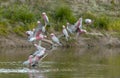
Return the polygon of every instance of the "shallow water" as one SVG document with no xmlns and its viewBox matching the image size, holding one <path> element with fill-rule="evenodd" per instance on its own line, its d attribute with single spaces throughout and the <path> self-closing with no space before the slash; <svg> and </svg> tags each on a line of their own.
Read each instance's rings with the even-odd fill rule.
<svg viewBox="0 0 120 78">
<path fill-rule="evenodd" d="M 120 78 L 120 49 L 116 49 L 100 48 L 69 48 L 65 49 L 61 48 L 48 53 L 48 55 L 40 62 L 38 67 L 36 68 L 28 68 L 22 65 L 23 61 L 24 61 L 28 58 L 29 54 L 33 53 L 36 50 L 33 48 L 34 49 L 30 48 L 11 48 L 7 49 L 5 48 L 1 48 L 0 51 L 0 78 Z"/>
</svg>

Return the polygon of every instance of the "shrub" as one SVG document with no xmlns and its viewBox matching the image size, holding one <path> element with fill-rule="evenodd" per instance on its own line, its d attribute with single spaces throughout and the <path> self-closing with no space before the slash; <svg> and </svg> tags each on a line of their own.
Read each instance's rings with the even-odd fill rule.
<svg viewBox="0 0 120 78">
<path fill-rule="evenodd" d="M 8 27 L 2 24 L 0 24 L 0 35 L 5 36 L 7 36 L 8 32 L 9 32 Z"/>
<path fill-rule="evenodd" d="M 35 19 L 34 14 L 27 5 L 12 5 L 14 6 L 10 6 L 5 9 L 4 7 L 3 15 L 5 18 L 10 19 L 16 21 L 20 21 L 25 23 L 30 22 L 31 22 Z"/>
<path fill-rule="evenodd" d="M 74 23 L 76 21 L 75 17 L 74 17 L 72 12 L 69 7 L 65 6 L 61 6 L 57 8 L 55 12 L 55 17 L 57 21 L 61 21 L 65 20 L 71 22 L 69 23 Z"/>
<path fill-rule="evenodd" d="M 56 24 L 55 26 L 55 30 L 59 30 L 58 31 L 62 29 L 62 25 L 66 25 L 67 22 L 74 23 L 75 23 L 76 19 L 72 12 L 68 6 L 61 6 L 57 7 L 57 9 L 55 11 L 55 18 L 54 16 L 55 19 L 54 20 Z"/>
<path fill-rule="evenodd" d="M 13 31 L 17 34 L 21 36 L 24 36 L 25 35 L 25 31 L 24 27 L 20 26 L 17 26 L 13 28 Z"/>
<path fill-rule="evenodd" d="M 110 22 L 110 21 L 109 17 L 105 16 L 99 16 L 101 17 L 97 17 L 97 18 L 94 22 L 96 28 L 98 28 L 108 30 L 108 25 Z"/>
<path fill-rule="evenodd" d="M 37 27 L 36 22 L 34 22 L 32 23 L 27 24 L 24 28 L 25 31 L 30 30 L 34 30 L 32 29 Z"/>
<path fill-rule="evenodd" d="M 108 24 L 110 32 L 111 31 L 113 31 L 120 32 L 120 19 L 116 20 L 114 20 Z"/>
</svg>

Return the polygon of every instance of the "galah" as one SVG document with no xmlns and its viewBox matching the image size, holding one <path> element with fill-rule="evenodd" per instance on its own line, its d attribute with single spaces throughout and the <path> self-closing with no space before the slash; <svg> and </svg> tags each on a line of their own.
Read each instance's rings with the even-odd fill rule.
<svg viewBox="0 0 120 78">
<path fill-rule="evenodd" d="M 75 23 L 75 27 L 78 29 L 76 29 L 79 34 L 88 32 L 82 28 L 82 18 L 78 18 L 80 19 Z"/>
<path fill-rule="evenodd" d="M 35 53 L 30 55 L 27 61 L 23 62 L 24 66 L 25 65 L 35 66 L 39 61 L 45 54 L 46 49 L 36 44 L 33 45 L 36 46 L 38 48 L 39 46 L 39 48 Z"/>
<path fill-rule="evenodd" d="M 85 20 L 86 25 L 87 24 L 91 24 L 92 22 L 92 20 L 88 18 L 86 19 Z"/>
<path fill-rule="evenodd" d="M 45 50 L 45 48 L 40 45 L 36 44 L 33 45 L 38 49 L 36 50 L 42 51 L 40 50 Z"/>
<path fill-rule="evenodd" d="M 68 41 L 68 36 L 69 38 L 68 32 L 63 24 L 63 30 L 62 31 L 67 41 Z"/>
<path fill-rule="evenodd" d="M 80 29 L 79 33 L 82 34 L 80 33 L 85 33 L 88 32 L 84 29 Z"/>
<path fill-rule="evenodd" d="M 47 37 L 41 33 L 42 34 L 40 34 L 37 36 L 33 37 L 28 40 L 31 42 L 37 40 L 41 40 Z"/>
<path fill-rule="evenodd" d="M 26 31 L 26 33 L 28 37 L 28 39 L 32 38 L 33 36 L 33 34 L 34 32 L 30 30 L 28 31 Z"/>
<path fill-rule="evenodd" d="M 52 41 L 56 43 L 61 46 L 62 46 L 62 45 L 59 40 L 55 35 L 54 33 L 49 34 L 51 35 L 51 37 Z"/>
<path fill-rule="evenodd" d="M 28 60 L 23 62 L 23 65 L 31 66 L 32 65 L 34 61 L 33 58 L 34 58 L 32 54 L 30 54 L 30 57 L 29 55 Z"/>
<path fill-rule="evenodd" d="M 66 27 L 68 31 L 72 34 L 76 31 L 76 29 L 75 25 L 73 25 L 68 22 L 67 23 L 67 27 Z"/>
<path fill-rule="evenodd" d="M 38 26 L 34 29 L 34 37 L 39 36 L 39 34 L 43 33 L 42 30 L 43 26 L 40 21 L 37 21 Z"/>
<path fill-rule="evenodd" d="M 45 33 L 46 31 L 46 27 L 44 26 L 42 26 L 42 33 Z"/>
<path fill-rule="evenodd" d="M 49 20 L 48 17 L 44 11 L 42 14 L 45 24 L 45 26 L 49 24 Z"/>
<path fill-rule="evenodd" d="M 78 28 L 82 29 L 82 18 L 78 18 L 80 19 L 74 24 L 76 28 Z"/>
</svg>

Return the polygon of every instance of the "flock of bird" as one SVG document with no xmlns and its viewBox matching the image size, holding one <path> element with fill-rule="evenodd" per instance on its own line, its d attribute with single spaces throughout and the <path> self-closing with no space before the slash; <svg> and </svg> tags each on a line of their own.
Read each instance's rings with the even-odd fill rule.
<svg viewBox="0 0 120 78">
<path fill-rule="evenodd" d="M 62 46 L 62 45 L 58 37 L 53 33 L 50 34 L 50 36 L 52 40 L 53 41 L 49 40 L 44 40 L 48 37 L 45 35 L 46 29 L 46 28 L 49 24 L 50 26 L 50 23 L 48 17 L 44 11 L 42 14 L 42 17 L 44 21 L 44 25 L 42 25 L 40 21 L 37 21 L 38 26 L 32 30 L 30 30 L 26 31 L 26 33 L 28 37 L 28 41 L 30 42 L 37 41 L 35 40 L 40 41 L 36 44 L 35 42 L 34 45 L 37 49 L 33 54 L 30 54 L 27 60 L 28 61 L 23 62 L 23 64 L 28 66 L 31 67 L 37 66 L 38 62 L 44 57 L 46 52 L 46 48 L 42 47 L 41 45 L 41 41 L 43 41 L 43 40 L 48 43 L 52 44 L 52 46 L 59 45 L 57 46 Z M 74 32 L 77 32 L 77 36 L 78 35 L 82 33 L 86 33 L 87 32 L 86 30 L 82 28 L 82 21 L 83 21 L 81 17 L 80 17 L 77 22 L 73 25 L 67 22 L 67 26 L 64 25 L 62 26 L 63 30 L 62 28 L 62 33 L 66 40 L 67 41 L 69 40 L 70 36 L 69 34 L 74 34 Z M 90 24 L 92 22 L 91 19 L 85 19 L 85 22 L 86 24 Z"/>
</svg>

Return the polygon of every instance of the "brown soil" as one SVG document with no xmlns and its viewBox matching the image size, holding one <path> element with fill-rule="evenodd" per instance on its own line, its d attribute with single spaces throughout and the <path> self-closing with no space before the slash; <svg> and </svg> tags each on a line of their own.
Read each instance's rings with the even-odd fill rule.
<svg viewBox="0 0 120 78">
<path fill-rule="evenodd" d="M 61 43 L 62 42 L 64 46 L 62 47 L 106 47 L 104 46 L 109 47 L 120 47 L 120 39 L 116 37 L 109 36 L 101 34 L 102 35 L 98 34 L 95 34 L 95 33 L 93 34 L 86 34 L 80 35 L 78 39 L 77 40 L 73 39 L 74 40 L 68 41 L 68 42 L 64 40 L 64 42 L 62 39 Z M 0 47 L 24 47 L 22 48 L 27 47 L 32 47 L 33 45 L 31 42 L 27 41 L 27 37 L 22 37 L 15 35 L 10 35 L 7 37 L 0 36 Z M 44 44 L 47 46 L 49 45 Z"/>
</svg>

